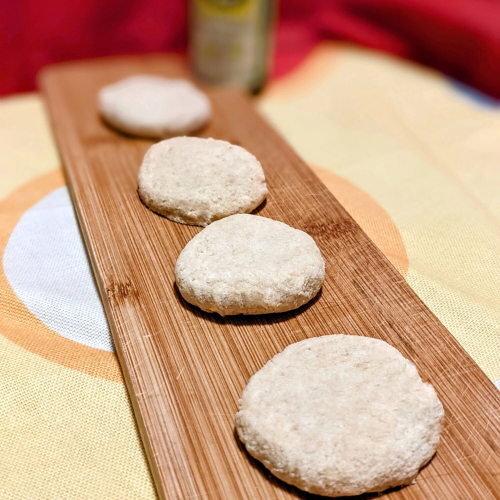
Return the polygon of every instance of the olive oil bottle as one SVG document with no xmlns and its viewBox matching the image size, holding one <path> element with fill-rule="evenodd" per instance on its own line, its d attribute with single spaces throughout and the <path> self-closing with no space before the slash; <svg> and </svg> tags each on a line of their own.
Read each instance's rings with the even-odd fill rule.
<svg viewBox="0 0 500 500">
<path fill-rule="evenodd" d="M 261 89 L 268 75 L 272 45 L 274 24 L 276 13 L 276 0 L 190 0 L 190 59 L 195 75 L 202 81 L 213 84 L 235 84 L 255 93 Z"/>
</svg>

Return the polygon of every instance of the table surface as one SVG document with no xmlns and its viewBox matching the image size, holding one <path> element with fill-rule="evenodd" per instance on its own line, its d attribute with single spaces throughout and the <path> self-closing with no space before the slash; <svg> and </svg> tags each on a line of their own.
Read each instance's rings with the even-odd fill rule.
<svg viewBox="0 0 500 500">
<path fill-rule="evenodd" d="M 385 56 L 340 45 L 321 44 L 296 71 L 270 85 L 258 102 L 258 107 L 309 164 L 410 285 L 487 374 L 500 388 L 500 198 L 498 192 L 500 161 L 500 109 L 485 97 L 454 84 L 440 75 Z M 0 101 L 0 251 L 3 265 L 0 269 L 0 469 L 1 499 L 89 498 L 144 499 L 156 497 L 132 414 L 114 349 L 77 226 L 43 104 L 38 94 L 7 98 Z"/>
</svg>

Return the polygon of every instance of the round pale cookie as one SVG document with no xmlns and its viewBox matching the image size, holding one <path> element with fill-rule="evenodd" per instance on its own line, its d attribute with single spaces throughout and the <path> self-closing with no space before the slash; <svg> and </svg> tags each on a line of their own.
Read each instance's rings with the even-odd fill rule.
<svg viewBox="0 0 500 500">
<path fill-rule="evenodd" d="M 138 75 L 124 79 L 101 89 L 98 96 L 100 113 L 104 120 L 110 125 L 118 130 L 128 134 L 141 137 L 158 138 L 188 134 L 201 128 L 209 120 L 211 113 L 211 105 L 209 99 L 193 85 L 188 81 L 177 79 L 169 79 L 156 76 Z"/>
<path fill-rule="evenodd" d="M 264 201 L 268 193 L 263 170 L 258 160 L 245 149 L 220 140 L 189 137 L 179 137 L 160 142 L 149 149 L 145 156 L 138 175 L 138 192 L 145 205 L 152 210 L 176 222 L 187 224 L 205 226 L 216 220 L 235 214 L 251 212 Z"/>
<path fill-rule="evenodd" d="M 350 496 L 370 492 L 380 492 L 392 487 L 409 484 L 414 480 L 420 468 L 432 458 L 438 445 L 443 422 L 444 410 L 432 386 L 422 381 L 415 366 L 390 345 L 378 339 L 338 334 L 308 339 L 291 345 L 273 358 L 251 378 L 243 393 L 236 418 L 237 433 L 251 455 L 261 462 L 277 477 L 310 493 L 328 496 Z"/>
<path fill-rule="evenodd" d="M 310 236 L 283 223 L 258 216 L 241 214 L 231 216 L 213 223 L 198 234 L 188 243 L 179 256 L 175 268 L 175 276 L 178 289 L 186 301 L 208 312 L 216 312 L 222 315 L 255 314 L 282 312 L 298 308 L 314 297 L 320 289 L 324 280 L 325 264 L 317 245 Z"/>
</svg>

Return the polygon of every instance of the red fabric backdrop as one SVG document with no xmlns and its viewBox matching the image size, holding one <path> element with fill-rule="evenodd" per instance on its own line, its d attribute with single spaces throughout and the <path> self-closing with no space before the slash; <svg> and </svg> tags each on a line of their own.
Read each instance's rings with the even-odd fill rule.
<svg viewBox="0 0 500 500">
<path fill-rule="evenodd" d="M 281 0 L 274 75 L 279 77 L 295 66 L 320 39 L 347 40 L 409 58 L 439 69 L 447 74 L 500 99 L 500 0 Z M 157 51 L 184 51 L 186 46 L 186 0 L 0 0 L 0 94 L 31 90 L 35 88 L 35 75 L 41 67 L 51 62 L 115 54 Z"/>
</svg>

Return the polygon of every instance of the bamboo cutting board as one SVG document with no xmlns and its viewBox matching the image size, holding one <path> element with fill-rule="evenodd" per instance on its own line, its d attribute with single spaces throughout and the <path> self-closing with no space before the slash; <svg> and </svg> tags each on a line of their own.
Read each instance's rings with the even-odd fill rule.
<svg viewBox="0 0 500 500">
<path fill-rule="evenodd" d="M 446 410 L 446 424 L 436 457 L 419 475 L 416 484 L 385 494 L 392 499 L 476 499 L 500 498 L 500 394 L 314 174 L 273 129 L 253 109 L 248 99 L 234 89 L 206 90 L 213 103 L 214 118 L 200 136 L 223 139 L 245 147 L 263 163 L 270 194 L 259 214 L 304 230 L 316 240 L 326 260 L 327 275 L 321 294 L 307 306 L 289 313 L 256 317 L 221 317 L 204 313 L 183 301 L 174 286 L 174 263 L 183 246 L 202 229 L 176 224 L 149 211 L 141 203 L 136 192 L 137 170 L 151 142 L 122 136 L 103 125 L 98 116 L 96 98 L 99 87 L 135 73 L 183 76 L 183 66 L 168 56 L 136 56 L 58 65 L 47 69 L 40 77 L 65 167 L 70 190 L 104 305 L 160 498 L 171 499 L 281 499 L 310 497 L 272 477 L 261 465 L 248 456 L 234 434 L 234 417 L 239 397 L 250 376 L 290 343 L 333 332 L 372 336 L 387 341 L 415 363 L 424 380 L 433 383 Z"/>
</svg>

